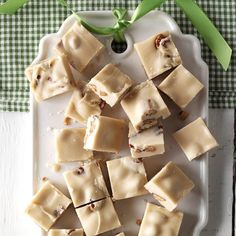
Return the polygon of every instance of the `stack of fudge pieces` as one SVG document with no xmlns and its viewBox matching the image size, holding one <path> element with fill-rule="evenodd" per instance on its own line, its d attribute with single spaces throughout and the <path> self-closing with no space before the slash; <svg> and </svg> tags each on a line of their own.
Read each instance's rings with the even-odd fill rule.
<svg viewBox="0 0 236 236">
<path fill-rule="evenodd" d="M 51 236 L 80 236 L 84 235 L 91 236 L 100 234 L 120 227 L 121 223 L 112 202 L 151 193 L 161 206 L 148 202 L 140 228 L 138 236 L 155 236 L 178 235 L 183 216 L 182 212 L 174 210 L 178 204 L 193 188 L 194 184 L 179 167 L 172 162 L 167 163 L 155 176 L 148 181 L 143 158 L 159 155 L 165 152 L 163 125 L 160 121 L 170 117 L 171 113 L 158 90 L 160 90 L 172 99 L 183 110 L 204 87 L 200 81 L 183 66 L 179 53 L 173 41 L 169 32 L 160 33 L 134 45 L 149 80 L 136 85 L 133 80 L 119 69 L 116 65 L 108 64 L 87 83 L 74 78 L 70 68 L 81 72 L 103 51 L 104 46 L 82 26 L 76 22 L 61 39 L 56 46 L 57 56 L 50 58 L 28 67 L 25 72 L 35 98 L 39 102 L 60 94 L 74 90 L 64 115 L 86 127 L 66 128 L 57 131 L 55 138 L 56 161 L 59 163 L 78 162 L 78 167 L 62 173 L 71 198 L 62 193 L 50 180 L 45 181 L 33 198 L 26 210 L 27 214 L 44 230 Z M 174 138 L 190 161 L 218 145 L 201 116 L 173 134 Z M 94 151 L 109 153 L 119 153 L 128 131 L 128 143 L 131 155 L 106 161 L 112 195 L 107 189 L 99 162 L 94 159 Z M 71 202 L 84 229 L 52 229 L 55 223 L 66 210 Z M 106 103 L 112 108 L 119 103 L 130 121 L 103 116 L 101 114 Z M 171 73 L 156 87 L 152 80 L 159 75 L 173 68 Z M 125 236 L 123 232 L 116 236 Z"/>
</svg>

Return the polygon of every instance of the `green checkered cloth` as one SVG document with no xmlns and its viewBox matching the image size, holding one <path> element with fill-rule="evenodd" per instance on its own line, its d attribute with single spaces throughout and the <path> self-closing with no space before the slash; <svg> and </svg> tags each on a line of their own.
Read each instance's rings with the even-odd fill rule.
<svg viewBox="0 0 236 236">
<path fill-rule="evenodd" d="M 0 111 L 29 111 L 29 85 L 24 76 L 24 70 L 31 62 L 37 54 L 38 46 L 40 38 L 49 33 L 56 32 L 65 18 L 71 13 L 58 4 L 56 0 L 29 0 L 29 3 L 19 10 L 18 13 L 12 16 L 2 15 L 0 17 Z M 233 54 L 230 68 L 225 73 L 205 44 L 201 41 L 203 58 L 209 66 L 210 71 L 209 104 L 211 108 L 234 108 L 236 105 L 236 61 L 234 52 Z M 198 0 L 197 2 L 213 21 L 233 49 L 235 48 L 236 40 L 236 0 Z M 72 8 L 79 11 L 94 10 L 110 10 L 115 7 L 124 8 L 132 10 L 138 5 L 139 0 L 73 0 L 69 1 Z M 180 27 L 183 33 L 187 33 L 196 35 L 201 38 L 180 9 L 175 5 L 174 0 L 170 0 L 165 2 L 161 9 L 171 15 L 176 21 Z"/>
</svg>

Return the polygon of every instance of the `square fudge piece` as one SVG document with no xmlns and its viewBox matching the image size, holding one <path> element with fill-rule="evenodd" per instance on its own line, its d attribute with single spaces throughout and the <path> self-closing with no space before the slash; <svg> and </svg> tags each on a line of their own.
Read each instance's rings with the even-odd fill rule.
<svg viewBox="0 0 236 236">
<path fill-rule="evenodd" d="M 118 102 L 132 85 L 133 83 L 131 79 L 125 74 L 115 66 L 112 64 L 108 64 L 94 77 L 92 78 L 88 84 L 89 87 L 101 98 L 108 104 L 112 107 Z"/>
<path fill-rule="evenodd" d="M 183 213 L 178 211 L 174 212 L 170 212 L 164 208 L 158 206 L 154 204 L 148 203 L 147 204 L 146 209 L 144 215 L 140 228 L 140 230 L 138 236 L 169 236 L 178 236 L 179 231 L 182 221 L 183 217 Z"/>
<path fill-rule="evenodd" d="M 199 118 L 194 121 L 190 123 L 186 126 L 175 133 L 173 135 L 177 143 L 178 143 L 185 154 L 190 161 L 199 156 L 203 154 L 217 146 L 218 146 L 218 144 L 214 137 L 212 135 L 204 122 L 202 118 Z"/>
<path fill-rule="evenodd" d="M 158 86 L 159 89 L 170 97 L 180 108 L 184 109 L 201 90 L 203 89 L 204 85 L 193 75 L 186 69 L 185 69 L 183 65 L 179 65 L 175 70 L 171 72 L 167 78 Z"/>
<path fill-rule="evenodd" d="M 151 37 L 144 41 L 137 43 L 134 44 L 134 47 L 139 57 L 144 68 L 149 79 L 152 79 L 168 70 L 177 66 L 181 63 L 181 59 L 178 51 L 173 41 L 172 42 L 171 34 L 168 32 L 162 32 L 164 33 L 157 34 Z"/>
<path fill-rule="evenodd" d="M 48 236 L 84 236 L 83 229 L 52 229 L 48 232 Z"/>
<path fill-rule="evenodd" d="M 144 186 L 147 182 L 147 178 L 145 169 L 142 161 L 140 160 L 136 160 L 131 157 L 125 157 L 121 158 L 112 160 L 106 162 L 108 170 L 109 176 L 110 181 L 113 195 L 113 199 L 116 200 L 124 199 L 133 197 L 143 195 L 148 193 L 144 187 Z"/>
<path fill-rule="evenodd" d="M 86 124 L 88 118 L 92 115 L 100 115 L 105 105 L 105 102 L 94 93 L 91 89 L 86 86 L 85 87 L 79 90 L 75 90 L 73 93 L 65 112 L 65 117 L 68 117 L 75 120 L 79 122 L 79 123 Z"/>
<path fill-rule="evenodd" d="M 97 39 L 88 31 L 81 25 L 77 22 L 72 25 L 72 26 L 68 31 L 62 38 L 58 44 L 57 44 L 56 48 L 60 54 L 65 55 L 66 55 L 69 61 L 69 62 L 72 66 L 73 67 L 80 72 L 84 70 L 88 65 L 91 61 L 94 58 L 100 54 L 100 53 L 104 47 L 102 43 Z"/>
<path fill-rule="evenodd" d="M 38 102 L 66 92 L 72 90 L 75 86 L 75 82 L 68 62 L 65 56 L 57 56 L 52 58 L 44 60 L 34 65 L 29 66 L 25 71 L 25 75 L 30 82 L 30 86 L 36 100 Z"/>
<path fill-rule="evenodd" d="M 124 110 L 129 118 L 134 128 L 138 132 L 144 129 L 149 128 L 160 122 L 157 120 L 161 117 L 165 119 L 170 115 L 170 112 L 163 100 L 157 89 L 152 81 L 145 81 L 134 87 L 122 101 L 121 99 L 121 105 Z"/>
<path fill-rule="evenodd" d="M 99 200 L 109 196 L 103 176 L 100 168 L 99 164 L 95 162 L 92 162 L 88 164 L 85 164 L 75 169 L 67 171 L 63 173 L 67 186 L 73 202 L 74 206 L 74 207 L 78 207 L 82 205 L 87 204 L 93 201 Z"/>
<path fill-rule="evenodd" d="M 162 154 L 165 152 L 164 142 L 163 131 L 163 126 L 160 124 L 154 126 L 150 128 L 144 130 L 138 133 L 136 132 L 131 123 L 129 123 L 129 145 L 132 157 L 137 158 L 153 156 L 155 155 Z"/>
<path fill-rule="evenodd" d="M 125 137 L 126 129 L 127 128 L 126 124 L 123 120 L 102 116 L 92 116 L 88 119 L 86 133 L 84 141 L 84 147 L 85 149 L 98 151 L 105 152 L 111 152 L 115 153 L 119 152 L 123 141 Z"/>
<path fill-rule="evenodd" d="M 95 202 L 85 206 L 76 209 L 76 212 L 79 218 L 86 235 L 86 236 L 90 236 L 97 235 L 110 230 L 117 228 L 121 226 L 119 219 L 114 207 L 111 198 L 107 198 L 100 201 Z"/>
<path fill-rule="evenodd" d="M 84 128 L 69 128 L 71 129 L 66 129 L 58 130 L 55 138 L 56 154 L 56 158 L 57 162 L 63 162 L 78 161 L 82 161 L 90 159 L 93 157 L 93 152 L 88 150 L 86 150 L 83 148 L 86 129 Z"/>
<path fill-rule="evenodd" d="M 38 225 L 46 231 L 48 231 L 51 227 L 57 220 L 67 208 L 71 203 L 71 200 L 68 198 L 54 186 L 48 181 L 46 181 L 40 189 L 35 195 L 26 210 L 26 214 L 30 216 Z"/>
<path fill-rule="evenodd" d="M 168 210 L 171 211 L 175 209 L 178 203 L 185 195 L 191 191 L 194 186 L 193 182 L 185 175 L 181 169 L 177 167 L 174 163 L 170 162 L 167 165 L 161 169 L 161 171 L 156 174 L 145 186 L 145 187 L 148 191 L 154 195 L 154 196 L 160 203 L 162 205 Z"/>
</svg>

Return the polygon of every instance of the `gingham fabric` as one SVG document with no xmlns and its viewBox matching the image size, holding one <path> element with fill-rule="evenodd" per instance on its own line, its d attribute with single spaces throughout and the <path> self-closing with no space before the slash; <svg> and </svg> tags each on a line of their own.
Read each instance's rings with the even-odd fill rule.
<svg viewBox="0 0 236 236">
<path fill-rule="evenodd" d="M 0 111 L 29 111 L 29 85 L 24 76 L 24 69 L 29 65 L 36 55 L 40 38 L 48 33 L 56 32 L 63 21 L 69 14 L 71 13 L 58 4 L 56 0 L 29 0 L 29 3 L 12 16 L 1 15 L 0 20 Z M 235 54 L 233 53 L 231 64 L 227 72 L 224 72 L 206 45 L 201 41 L 203 58 L 209 66 L 210 71 L 209 104 L 211 108 L 234 108 L 236 105 L 236 62 Z M 236 40 L 236 0 L 198 0 L 197 2 L 213 21 L 233 49 L 235 48 Z M 115 7 L 124 8 L 131 10 L 135 8 L 140 0 L 72 0 L 67 2 L 69 2 L 72 8 L 79 11 L 94 10 L 110 10 Z M 175 5 L 174 0 L 170 0 L 165 2 L 161 9 L 170 14 L 176 21 L 179 25 L 183 33 L 187 33 L 194 34 L 201 38 L 180 9 Z"/>
</svg>

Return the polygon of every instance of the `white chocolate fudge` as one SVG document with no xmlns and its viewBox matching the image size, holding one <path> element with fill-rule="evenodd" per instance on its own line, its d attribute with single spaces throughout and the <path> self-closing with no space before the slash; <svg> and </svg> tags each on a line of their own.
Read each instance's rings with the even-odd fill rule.
<svg viewBox="0 0 236 236">
<path fill-rule="evenodd" d="M 93 154 L 93 152 L 88 150 L 83 149 L 84 142 L 84 138 L 86 130 L 85 128 L 71 128 L 69 129 L 64 129 L 58 130 L 55 138 L 56 154 L 56 158 L 57 162 L 83 161 L 87 160 L 92 158 Z"/>
<path fill-rule="evenodd" d="M 133 197 L 143 195 L 148 193 L 144 187 L 144 186 L 147 182 L 147 178 L 145 169 L 142 160 L 136 160 L 131 157 L 125 157 L 121 158 L 112 160 L 106 162 L 108 170 L 109 176 L 110 181 L 113 195 L 113 199 L 116 200 L 124 199 Z"/>
<path fill-rule="evenodd" d="M 84 141 L 84 147 L 85 149 L 98 151 L 105 152 L 111 152 L 115 153 L 119 152 L 126 132 L 126 124 L 123 120 L 102 116 L 92 116 L 88 119 L 86 133 Z"/>
<path fill-rule="evenodd" d="M 26 210 L 26 214 L 30 216 L 40 227 L 46 231 L 48 231 L 51 227 L 67 208 L 71 203 L 71 200 L 68 198 L 54 186 L 48 181 L 46 181 L 40 189 L 34 196 L 31 202 L 28 206 Z"/>
<path fill-rule="evenodd" d="M 168 210 L 171 211 L 175 209 L 178 203 L 185 195 L 191 191 L 194 186 L 193 182 L 185 175 L 181 169 L 177 167 L 174 163 L 170 162 L 159 171 L 145 186 L 145 187 L 148 191 L 154 195 L 154 196 L 159 202 L 162 205 Z"/>
<path fill-rule="evenodd" d="M 132 157 L 137 158 L 153 156 L 155 155 L 162 154 L 165 152 L 164 142 L 163 131 L 163 126 L 160 124 L 154 126 L 150 128 L 144 130 L 138 133 L 136 131 L 133 127 L 131 123 L 129 123 L 129 144 L 130 150 Z"/>
<path fill-rule="evenodd" d="M 190 123 L 186 126 L 175 133 L 173 135 L 176 141 L 180 146 L 183 151 L 189 160 L 190 161 L 201 155 L 214 148 L 218 146 L 217 142 L 210 132 L 202 118 L 199 118 L 194 121 Z"/>
<path fill-rule="evenodd" d="M 84 236 L 83 229 L 52 229 L 48 232 L 48 236 Z"/>
<path fill-rule="evenodd" d="M 183 217 L 183 213 L 178 211 L 174 212 L 170 212 L 164 208 L 158 206 L 154 204 L 148 203 L 147 204 L 146 209 L 144 215 L 140 228 L 138 236 L 178 236 L 179 231 L 182 221 Z"/>
<path fill-rule="evenodd" d="M 68 62 L 65 56 L 57 56 L 52 58 L 44 60 L 34 65 L 29 66 L 25 71 L 25 75 L 30 82 L 30 86 L 36 100 L 38 102 L 69 91 L 75 87 L 75 82 Z"/>
<path fill-rule="evenodd" d="M 164 32 L 162 33 L 156 34 L 144 41 L 137 43 L 134 44 L 134 47 L 139 57 L 147 75 L 149 79 L 152 79 L 168 70 L 177 66 L 181 63 L 181 59 L 178 51 L 173 41 L 172 42 L 171 34 L 168 32 Z"/>
<path fill-rule="evenodd" d="M 142 130 L 153 126 L 159 122 L 157 119 L 161 117 L 165 119 L 170 115 L 170 112 L 163 100 L 157 89 L 152 81 L 145 81 L 134 87 L 128 94 L 125 98 L 121 100 L 121 105 L 124 110 L 129 118 L 134 128 L 138 132 Z"/>
<path fill-rule="evenodd" d="M 109 196 L 109 194 L 107 190 L 101 170 L 98 163 L 94 162 L 92 162 L 88 164 L 85 164 L 75 169 L 67 171 L 63 173 L 67 186 L 73 202 L 74 206 L 74 207 L 78 207 L 82 205 L 87 204 L 93 201 L 99 200 L 108 196 Z"/>
<path fill-rule="evenodd" d="M 203 89 L 204 85 L 192 74 L 182 65 L 179 65 L 177 68 L 172 71 L 169 75 L 158 87 L 161 91 L 168 95 L 180 108 L 184 109 L 201 90 Z"/>
<path fill-rule="evenodd" d="M 84 88 L 86 89 L 79 90 L 75 90 L 73 93 L 66 110 L 65 112 L 65 116 L 75 120 L 79 122 L 79 123 L 86 124 L 88 118 L 92 115 L 100 115 L 105 105 L 105 102 L 101 99 L 90 89 L 86 87 Z"/>
<path fill-rule="evenodd" d="M 133 83 L 129 76 L 125 74 L 115 66 L 112 64 L 108 64 L 94 77 L 92 78 L 88 84 L 89 87 L 102 99 L 108 104 L 112 107 L 122 98 L 127 91 L 132 85 Z"/>
<path fill-rule="evenodd" d="M 86 235 L 86 236 L 90 236 L 97 235 L 110 230 L 117 228 L 121 226 L 119 219 L 114 207 L 111 198 L 107 198 L 100 201 L 95 202 L 80 208 L 77 208 L 76 211 Z"/>
<path fill-rule="evenodd" d="M 58 44 L 57 44 L 56 48 L 60 54 L 65 55 L 66 55 L 69 61 L 69 62 L 72 66 L 73 67 L 80 72 L 84 70 L 88 65 L 91 61 L 94 58 L 100 54 L 100 53 L 104 47 L 102 43 L 97 39 L 88 31 L 81 25 L 77 22 L 72 25 L 72 26 L 68 31 L 62 38 Z"/>
</svg>

